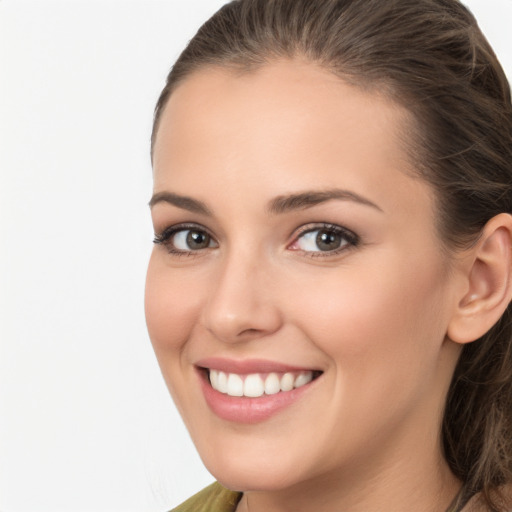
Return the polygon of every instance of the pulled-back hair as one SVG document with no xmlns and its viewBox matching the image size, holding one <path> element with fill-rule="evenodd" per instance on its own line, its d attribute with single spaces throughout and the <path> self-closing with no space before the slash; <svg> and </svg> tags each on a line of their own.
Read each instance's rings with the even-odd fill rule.
<svg viewBox="0 0 512 512">
<path fill-rule="evenodd" d="M 498 60 L 471 13 L 457 0 L 236 0 L 223 7 L 201 27 L 174 65 L 156 106 L 152 140 L 153 148 L 162 112 L 172 91 L 193 72 L 207 66 L 231 67 L 241 71 L 255 69 L 277 59 L 304 58 L 325 68 L 349 83 L 370 90 L 377 90 L 403 106 L 412 114 L 414 122 L 406 141 L 410 159 L 418 174 L 436 190 L 438 228 L 443 245 L 448 251 L 474 244 L 487 220 L 500 213 L 512 213 L 512 111 L 510 87 Z M 512 481 L 512 313 L 510 304 L 500 321 L 480 339 L 464 346 L 448 393 L 442 428 L 444 455 L 453 473 L 464 482 L 467 497 L 480 491 L 492 511 L 502 511 L 499 489 Z"/>
</svg>

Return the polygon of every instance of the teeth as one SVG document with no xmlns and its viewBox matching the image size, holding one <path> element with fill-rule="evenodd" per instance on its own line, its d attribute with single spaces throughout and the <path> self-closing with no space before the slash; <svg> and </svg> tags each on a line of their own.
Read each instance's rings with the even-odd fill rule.
<svg viewBox="0 0 512 512">
<path fill-rule="evenodd" d="M 295 388 L 297 388 L 307 384 L 312 381 L 313 377 L 313 376 L 312 372 L 304 372 L 300 374 L 299 374 L 295 380 L 294 385 Z"/>
<path fill-rule="evenodd" d="M 258 374 L 252 374 L 247 376 L 244 382 L 243 388 L 243 392 L 244 396 L 249 397 L 259 397 L 263 395 L 264 391 L 264 383 L 262 379 Z"/>
<path fill-rule="evenodd" d="M 292 373 L 285 373 L 282 377 L 280 383 L 280 384 L 281 391 L 285 391 L 284 392 L 292 390 L 294 386 L 294 377 Z"/>
<path fill-rule="evenodd" d="M 214 389 L 219 389 L 218 383 L 219 379 L 219 372 L 217 371 L 210 371 L 209 375 L 210 381 L 211 384 Z"/>
<path fill-rule="evenodd" d="M 223 372 L 219 372 L 218 375 L 218 385 L 217 389 L 218 391 L 223 393 L 227 393 L 228 388 L 227 383 L 227 375 Z"/>
<path fill-rule="evenodd" d="M 313 371 L 293 372 L 287 372 L 283 374 L 274 373 L 270 373 L 266 375 L 256 374 L 251 374 L 243 376 L 233 373 L 227 373 L 213 369 L 209 371 L 209 380 L 213 388 L 221 393 L 236 397 L 240 397 L 244 396 L 253 398 L 260 397 L 264 395 L 272 395 L 281 392 L 286 392 L 305 385 L 313 380 Z"/>
<path fill-rule="evenodd" d="M 277 374 L 275 373 L 270 373 L 265 380 L 264 388 L 265 394 L 270 395 L 280 392 L 280 380 Z"/>
<path fill-rule="evenodd" d="M 227 380 L 227 394 L 230 396 L 234 396 L 239 397 L 244 395 L 244 382 L 239 375 L 230 373 Z"/>
</svg>

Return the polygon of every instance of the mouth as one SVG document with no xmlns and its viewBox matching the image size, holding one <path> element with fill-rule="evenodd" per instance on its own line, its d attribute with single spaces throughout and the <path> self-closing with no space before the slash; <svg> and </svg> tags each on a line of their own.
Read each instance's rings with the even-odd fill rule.
<svg viewBox="0 0 512 512">
<path fill-rule="evenodd" d="M 315 386 L 316 382 L 323 373 L 319 370 L 289 367 L 281 364 L 264 361 L 257 361 L 237 362 L 220 359 L 214 359 L 207 361 L 203 361 L 196 366 L 200 377 L 201 385 L 206 402 L 213 413 L 222 419 L 237 423 L 254 424 L 265 420 L 305 397 Z"/>
<path fill-rule="evenodd" d="M 206 368 L 205 371 L 212 388 L 220 393 L 233 397 L 239 397 L 258 398 L 266 395 L 268 396 L 290 391 L 305 386 L 317 378 L 322 372 L 311 370 L 299 371 L 242 374 L 225 372 L 220 370 Z"/>
</svg>

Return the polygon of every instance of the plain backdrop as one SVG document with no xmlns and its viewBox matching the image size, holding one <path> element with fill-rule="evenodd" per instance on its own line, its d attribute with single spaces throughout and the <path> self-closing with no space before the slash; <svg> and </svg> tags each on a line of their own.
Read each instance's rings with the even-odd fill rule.
<svg viewBox="0 0 512 512">
<path fill-rule="evenodd" d="M 214 479 L 203 468 L 164 386 L 145 328 L 143 301 L 145 270 L 152 244 L 152 233 L 147 205 L 151 192 L 149 143 L 153 106 L 172 62 L 199 25 L 224 2 L 217 0 L 122 1 L 106 0 L 90 1 L 0 0 L 0 512 L 155 511 L 168 510 Z M 508 73 L 512 78 L 512 0 L 471 0 L 466 3 L 472 8 Z"/>
</svg>

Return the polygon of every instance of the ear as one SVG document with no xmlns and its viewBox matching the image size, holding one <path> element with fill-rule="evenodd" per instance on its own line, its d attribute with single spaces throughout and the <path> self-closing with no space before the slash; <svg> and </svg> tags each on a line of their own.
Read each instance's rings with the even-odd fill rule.
<svg viewBox="0 0 512 512">
<path fill-rule="evenodd" d="M 452 341 L 463 344 L 475 341 L 486 333 L 501 317 L 512 299 L 512 215 L 503 213 L 494 217 L 486 224 L 478 241 L 468 252 L 468 259 L 464 258 L 464 272 L 463 277 L 465 281 L 464 291 L 457 304 L 455 313 L 452 317 L 448 327 L 447 335 Z"/>
</svg>

